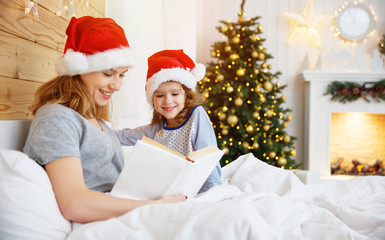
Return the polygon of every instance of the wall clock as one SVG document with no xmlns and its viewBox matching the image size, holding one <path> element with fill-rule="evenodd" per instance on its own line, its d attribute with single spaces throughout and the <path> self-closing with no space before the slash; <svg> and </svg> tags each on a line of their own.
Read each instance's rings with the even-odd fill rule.
<svg viewBox="0 0 385 240">
<path fill-rule="evenodd" d="M 366 5 L 362 4 L 351 4 L 353 5 L 348 5 L 343 8 L 340 8 L 336 18 L 336 30 L 339 35 L 344 39 L 350 41 L 356 41 L 361 40 L 367 37 L 371 33 L 374 28 L 375 19 L 374 21 L 374 15 L 370 9 Z"/>
</svg>

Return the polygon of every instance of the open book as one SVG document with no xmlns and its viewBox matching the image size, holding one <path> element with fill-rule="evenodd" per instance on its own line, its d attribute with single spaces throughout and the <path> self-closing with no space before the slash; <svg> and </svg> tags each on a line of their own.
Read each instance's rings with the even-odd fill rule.
<svg viewBox="0 0 385 240">
<path fill-rule="evenodd" d="M 193 152 L 185 156 L 147 137 L 143 137 L 142 140 L 138 140 L 133 149 L 120 175 L 111 192 L 111 195 L 124 198 L 143 200 L 153 200 L 167 195 L 182 194 L 190 198 L 197 194 L 223 155 L 226 150 L 221 150 L 214 146 L 210 146 Z"/>
</svg>

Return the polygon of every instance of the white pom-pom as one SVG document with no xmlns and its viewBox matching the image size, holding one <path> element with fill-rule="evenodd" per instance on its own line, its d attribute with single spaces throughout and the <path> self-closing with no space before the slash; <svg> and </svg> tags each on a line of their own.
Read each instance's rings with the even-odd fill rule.
<svg viewBox="0 0 385 240">
<path fill-rule="evenodd" d="M 198 63 L 197 63 L 193 69 L 192 68 L 191 72 L 196 78 L 198 82 L 199 81 L 204 77 L 206 72 L 206 68 L 205 65 Z"/>
<path fill-rule="evenodd" d="M 64 56 L 57 62 L 56 66 L 56 70 L 59 75 L 67 75 L 71 76 L 79 74 L 86 73 L 88 69 L 88 63 L 87 58 L 84 54 L 79 52 L 75 52 L 71 50 L 68 50 Z"/>
</svg>

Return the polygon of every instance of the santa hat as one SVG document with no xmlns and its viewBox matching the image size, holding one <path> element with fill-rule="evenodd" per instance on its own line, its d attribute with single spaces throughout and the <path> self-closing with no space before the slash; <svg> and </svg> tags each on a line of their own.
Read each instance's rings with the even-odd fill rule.
<svg viewBox="0 0 385 240">
<path fill-rule="evenodd" d="M 56 71 L 59 76 L 68 75 L 66 76 L 71 76 L 109 69 L 117 67 L 130 66 L 132 61 L 131 51 L 123 29 L 113 20 L 109 18 L 96 18 L 88 16 L 78 18 L 72 17 L 66 31 L 68 37 L 66 43 L 64 51 L 64 56 L 60 58 L 56 65 Z"/>
<path fill-rule="evenodd" d="M 148 66 L 146 88 L 146 97 L 149 104 L 153 106 L 152 100 L 152 96 L 154 92 L 163 82 L 172 81 L 178 82 L 182 84 L 188 88 L 195 91 L 196 83 L 204 77 L 205 73 L 205 66 L 202 64 L 195 64 L 191 58 L 187 55 L 186 55 L 181 48 L 180 50 L 165 50 L 158 52 L 154 54 L 148 58 Z"/>
</svg>

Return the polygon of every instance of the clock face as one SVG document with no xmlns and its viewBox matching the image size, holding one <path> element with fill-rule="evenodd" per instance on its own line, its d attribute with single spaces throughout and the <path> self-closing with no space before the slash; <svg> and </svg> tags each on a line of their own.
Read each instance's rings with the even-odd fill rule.
<svg viewBox="0 0 385 240">
<path fill-rule="evenodd" d="M 372 13 L 366 8 L 362 6 L 353 6 L 348 7 L 341 11 L 337 18 L 337 28 L 340 33 L 342 37 L 348 40 L 360 40 L 364 38 L 373 30 L 374 26 L 374 21 Z"/>
</svg>

